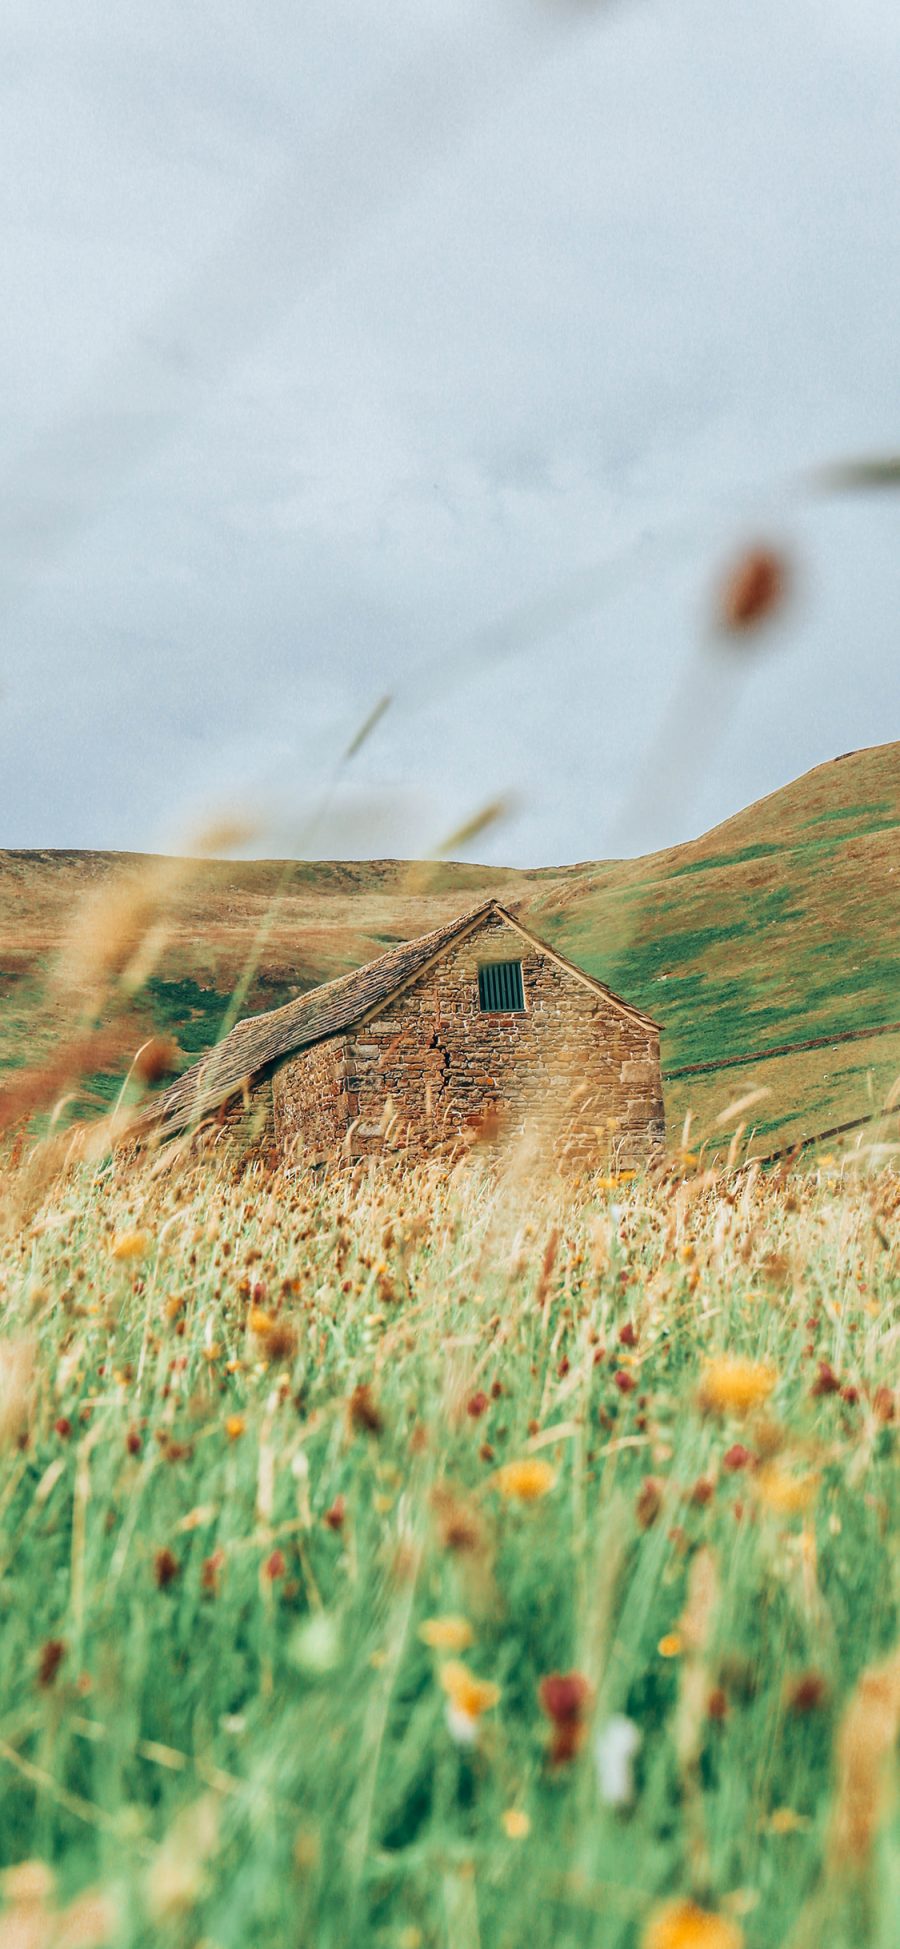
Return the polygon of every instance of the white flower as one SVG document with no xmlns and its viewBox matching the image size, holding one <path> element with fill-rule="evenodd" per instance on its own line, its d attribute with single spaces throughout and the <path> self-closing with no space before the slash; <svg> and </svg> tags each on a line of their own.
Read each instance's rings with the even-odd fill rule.
<svg viewBox="0 0 900 1949">
<path fill-rule="evenodd" d="M 457 1744 L 463 1746 L 473 1746 L 477 1744 L 480 1730 L 480 1721 L 479 1716 L 465 1711 L 451 1700 L 446 1707 L 446 1721 L 452 1737 Z"/>
<path fill-rule="evenodd" d="M 635 1723 L 625 1716 L 617 1714 L 610 1717 L 597 1732 L 594 1743 L 594 1751 L 600 1796 L 604 1803 L 611 1806 L 627 1806 L 634 1799 L 634 1788 L 632 1763 L 641 1743 L 641 1733 Z"/>
</svg>

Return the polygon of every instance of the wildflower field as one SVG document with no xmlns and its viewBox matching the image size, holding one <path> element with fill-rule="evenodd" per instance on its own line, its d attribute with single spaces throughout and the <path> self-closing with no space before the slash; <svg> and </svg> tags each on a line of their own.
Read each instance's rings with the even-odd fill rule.
<svg viewBox="0 0 900 1949">
<path fill-rule="evenodd" d="M 572 1189 L 491 1176 L 477 1159 L 404 1177 L 361 1170 L 314 1183 L 231 1161 L 208 1152 L 82 1166 L 33 1192 L 7 1173 L 0 1384 L 0 1859 L 0 1949 L 89 1949 L 89 1944 L 434 1949 L 894 1949 L 900 1905 L 900 1839 L 890 1788 L 900 1709 L 897 1526 L 897 1312 L 900 1181 L 888 1172 L 681 1172 Z"/>
</svg>

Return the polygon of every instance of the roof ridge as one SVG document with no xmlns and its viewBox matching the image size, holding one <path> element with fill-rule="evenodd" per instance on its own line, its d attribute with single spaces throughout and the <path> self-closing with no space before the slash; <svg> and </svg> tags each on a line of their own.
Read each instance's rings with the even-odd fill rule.
<svg viewBox="0 0 900 1949">
<path fill-rule="evenodd" d="M 229 1033 L 244 1025 L 273 1019 L 303 1001 L 309 1000 L 371 971 L 405 948 L 411 949 L 455 931 L 499 903 L 491 898 L 455 917 L 454 920 L 411 939 L 398 938 L 393 945 L 364 963 L 331 977 L 270 1010 L 265 1010 L 240 1018 Z"/>
</svg>

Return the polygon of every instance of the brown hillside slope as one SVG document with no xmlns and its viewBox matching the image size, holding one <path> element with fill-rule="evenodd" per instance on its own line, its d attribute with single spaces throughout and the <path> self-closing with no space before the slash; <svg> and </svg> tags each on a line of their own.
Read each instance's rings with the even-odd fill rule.
<svg viewBox="0 0 900 1949">
<path fill-rule="evenodd" d="M 153 1025 L 175 1033 L 187 1059 L 217 1038 L 235 985 L 242 985 L 241 1013 L 271 1006 L 440 923 L 489 893 L 520 909 L 528 925 L 664 1025 L 663 1059 L 668 1068 L 769 1048 L 773 1044 L 900 1020 L 897 875 L 900 870 L 900 745 L 895 742 L 824 764 L 694 841 L 639 859 L 525 872 L 448 863 L 424 869 L 399 862 L 187 862 L 179 867 L 138 856 L 77 852 L 0 852 L 0 1062 L 17 1066 L 54 1041 L 72 1018 L 73 996 L 62 976 L 120 912 L 122 881 L 146 891 L 131 907 L 120 964 L 134 954 L 148 925 L 165 925 L 159 958 L 131 964 L 136 987 L 128 1002 L 137 1036 Z M 766 1065 L 767 1097 L 756 1113 L 763 1130 L 791 1133 L 836 1122 L 880 1100 L 900 1063 L 900 1046 L 885 1038 Z M 673 1085 L 668 1102 L 673 1123 L 691 1104 L 702 1122 L 756 1084 L 750 1071 Z"/>
</svg>

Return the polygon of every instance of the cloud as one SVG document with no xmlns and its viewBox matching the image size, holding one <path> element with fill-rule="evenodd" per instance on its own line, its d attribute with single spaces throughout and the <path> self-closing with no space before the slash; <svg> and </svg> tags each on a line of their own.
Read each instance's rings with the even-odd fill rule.
<svg viewBox="0 0 900 1949">
<path fill-rule="evenodd" d="M 518 822 L 483 843 L 495 856 L 545 862 L 600 853 L 631 801 L 626 846 L 660 844 L 714 819 L 833 751 L 886 737 L 900 568 L 887 515 L 800 504 L 794 485 L 803 468 L 843 453 L 890 447 L 900 265 L 890 248 L 900 170 L 895 134 L 900 42 L 886 5 L 767 1 L 725 15 L 714 0 L 635 0 L 616 9 L 421 3 L 385 11 L 366 0 L 265 1 L 253 14 L 216 5 L 103 8 L 97 0 L 10 1 L 0 32 L 4 254 L 9 300 L 0 319 L 0 410 L 8 435 L 0 473 L 5 668 L 0 671 L 1 836 L 5 844 L 153 845 L 201 795 L 314 793 L 357 722 L 386 689 L 397 701 L 359 762 L 360 788 L 388 794 L 392 834 L 411 851 L 498 789 L 521 794 Z M 772 531 L 801 554 L 805 600 L 777 647 L 750 670 L 727 728 L 699 724 L 695 774 L 641 817 L 634 788 L 674 690 L 694 666 L 720 561 L 743 537 Z"/>
</svg>

